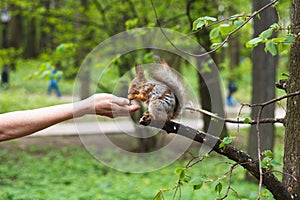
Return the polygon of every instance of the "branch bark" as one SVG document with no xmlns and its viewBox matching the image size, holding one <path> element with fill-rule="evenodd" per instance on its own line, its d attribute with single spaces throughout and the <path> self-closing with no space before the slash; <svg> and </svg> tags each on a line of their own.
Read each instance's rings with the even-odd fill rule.
<svg viewBox="0 0 300 200">
<path fill-rule="evenodd" d="M 258 123 L 273 123 L 271 124 L 278 123 L 284 123 L 284 118 L 265 118 L 258 120 L 260 121 L 254 120 L 250 121 L 252 122 L 246 123 L 242 120 L 234 119 L 223 118 L 223 117 L 217 115 L 217 114 L 209 112 L 209 111 L 203 109 L 190 107 L 185 107 L 186 110 L 194 111 L 199 112 L 206 115 L 216 119 L 219 120 L 223 121 L 227 123 L 244 124 L 254 125 Z"/>
<path fill-rule="evenodd" d="M 208 146 L 212 148 L 212 150 L 221 155 L 225 156 L 230 159 L 238 163 L 244 168 L 258 180 L 259 180 L 260 176 L 259 167 L 259 162 L 246 153 L 240 150 L 229 144 L 224 147 L 226 148 L 219 148 L 219 146 L 223 141 L 219 138 L 210 134 L 199 131 L 192 128 L 172 121 L 162 122 L 158 121 L 154 121 L 150 122 L 141 120 L 140 124 L 145 126 L 149 126 L 161 129 L 169 133 L 177 134 L 183 136 L 200 143 Z M 275 199 L 293 200 L 291 194 L 287 190 L 283 184 L 271 173 L 267 173 L 266 169 L 262 169 L 262 178 L 263 176 L 262 182 L 265 187 L 272 193 Z"/>
</svg>

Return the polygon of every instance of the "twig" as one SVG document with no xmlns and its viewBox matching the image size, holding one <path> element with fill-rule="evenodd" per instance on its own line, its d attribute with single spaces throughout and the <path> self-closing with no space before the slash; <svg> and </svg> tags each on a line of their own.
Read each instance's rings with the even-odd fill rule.
<svg viewBox="0 0 300 200">
<path fill-rule="evenodd" d="M 251 107 L 266 106 L 273 103 L 280 101 L 287 98 L 300 95 L 300 90 L 292 93 L 290 93 L 285 95 L 277 98 L 272 99 L 268 101 L 262 103 L 250 104 L 245 104 L 247 103 L 241 104 L 249 107 Z"/>
<path fill-rule="evenodd" d="M 221 117 L 216 114 L 215 114 L 203 109 L 190 107 L 185 107 L 186 110 L 189 110 L 199 112 L 214 118 L 218 120 L 225 121 L 223 122 L 230 123 L 243 124 L 247 124 L 254 125 L 258 123 L 257 119 L 250 122 L 246 123 L 243 121 L 238 120 L 240 119 L 235 120 L 233 119 L 229 119 Z M 283 123 L 284 119 L 282 118 L 263 118 L 265 119 L 260 119 L 259 123 Z"/>
<path fill-rule="evenodd" d="M 262 159 L 261 161 L 261 147 L 260 134 L 260 130 L 259 128 L 260 124 L 260 120 L 262 113 L 264 107 L 262 106 L 261 106 L 258 111 L 257 118 L 256 130 L 257 136 L 257 145 L 258 155 L 259 171 L 259 180 L 258 195 L 257 200 L 261 199 L 260 198 L 262 185 L 263 177 L 263 173 L 261 163 Z"/>
<path fill-rule="evenodd" d="M 172 200 L 175 200 L 176 195 L 178 190 L 179 190 L 179 199 L 181 199 L 181 188 L 180 179 L 177 183 L 176 187 L 175 185 L 175 190 L 173 196 L 172 195 Z"/>
<path fill-rule="evenodd" d="M 224 200 L 223 199 L 227 198 L 228 194 L 229 194 L 229 190 L 232 189 L 231 184 L 231 180 L 233 171 L 238 165 L 239 167 L 239 163 L 236 163 L 234 164 L 230 167 L 228 180 L 227 183 L 228 181 L 227 185 L 228 183 L 225 195 L 220 199 Z"/>
<path fill-rule="evenodd" d="M 278 0 L 275 0 L 264 6 L 257 11 L 253 12 L 242 24 L 230 32 L 228 34 L 224 40 L 218 46 L 211 50 L 207 52 L 200 54 L 196 54 L 190 53 L 179 48 L 172 42 L 163 29 L 159 20 L 157 11 L 153 2 L 153 0 L 151 0 L 151 4 L 156 18 L 157 23 L 161 31 L 164 36 L 173 47 L 177 50 L 190 56 L 195 57 L 202 57 L 210 54 L 216 51 L 225 45 L 232 35 L 242 28 L 244 26 L 252 19 L 258 14 L 266 9 L 271 6 L 278 2 Z"/>
<path fill-rule="evenodd" d="M 275 172 L 283 174 L 289 176 L 293 179 L 295 180 L 293 181 L 299 182 L 296 177 L 291 174 L 287 173 L 277 170 L 270 170 L 265 172 L 266 173 L 274 173 Z"/>
<path fill-rule="evenodd" d="M 244 107 L 244 105 L 241 105 L 241 106 L 238 113 L 237 119 L 238 123 L 240 121 L 240 117 L 243 109 Z M 237 129 L 237 134 L 239 134 L 240 128 L 240 124 L 238 124 Z"/>
</svg>

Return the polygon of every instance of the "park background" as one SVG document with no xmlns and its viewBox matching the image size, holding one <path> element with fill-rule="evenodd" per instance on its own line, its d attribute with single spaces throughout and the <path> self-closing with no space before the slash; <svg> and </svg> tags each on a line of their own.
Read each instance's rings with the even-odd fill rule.
<svg viewBox="0 0 300 200">
<path fill-rule="evenodd" d="M 158 26 L 154 10 L 150 1 L 120 0 L 107 1 L 95 0 L 39 0 L 35 1 L 7 0 L 0 3 L 2 10 L 2 23 L 0 27 L 2 34 L 0 54 L 0 67 L 9 67 L 9 83 L 0 88 L 0 113 L 26 109 L 30 109 L 70 102 L 74 98 L 73 87 L 77 72 L 86 55 L 101 42 L 118 33 L 136 28 Z M 160 189 L 173 188 L 178 178 L 178 169 L 183 168 L 190 159 L 190 152 L 197 154 L 198 144 L 193 144 L 187 153 L 169 166 L 154 172 L 139 174 L 119 172 L 102 164 L 91 156 L 84 148 L 77 135 L 65 136 L 62 130 L 62 136 L 28 137 L 0 144 L 0 200 L 19 199 L 152 199 Z M 226 105 L 227 86 L 230 79 L 234 80 L 239 89 L 233 95 L 237 102 L 251 103 L 256 95 L 256 101 L 263 101 L 270 97 L 260 96 L 259 91 L 273 91 L 274 97 L 282 95 L 285 92 L 274 88 L 275 81 L 283 78 L 282 73 L 288 73 L 289 45 L 283 44 L 276 46 L 278 52 L 273 57 L 274 50 L 270 49 L 261 53 L 275 58 L 274 65 L 259 69 L 260 74 L 265 74 L 266 80 L 257 80 L 252 71 L 258 63 L 253 63 L 252 54 L 254 50 L 251 45 L 246 45 L 254 36 L 253 23 L 249 23 L 231 38 L 225 47 L 214 52 L 212 57 L 219 68 L 220 74 L 225 86 L 220 88 L 223 93 L 224 110 L 229 118 L 238 116 L 239 105 L 232 108 Z M 225 30 L 227 25 L 223 27 L 224 33 L 211 33 L 216 27 L 212 26 L 195 33 L 193 22 L 200 17 L 210 16 L 216 19 L 223 19 L 233 15 L 239 14 L 231 24 L 241 23 L 253 10 L 251 1 L 220 1 L 216 0 L 188 1 L 167 0 L 153 2 L 158 14 L 161 26 L 187 34 L 208 50 L 212 44 L 220 42 L 224 34 L 228 34 L 232 27 Z M 193 190 L 193 184 L 186 184 L 182 187 L 181 199 L 214 199 L 224 195 L 227 179 L 224 175 L 229 169 L 228 160 L 212 152 L 209 158 L 194 166 L 189 172 L 189 177 L 201 176 L 205 181 L 200 190 Z M 98 84 L 98 92 L 113 92 L 114 86 L 125 71 L 129 71 L 134 65 L 153 62 L 153 52 L 139 51 L 114 60 L 112 70 L 107 72 L 101 83 L 93 83 L 82 81 L 82 88 L 88 88 L 90 84 Z M 246 172 L 240 166 L 233 174 L 232 185 L 242 199 L 256 199 L 258 183 L 245 181 Z M 171 55 L 164 55 L 167 62 L 188 78 L 197 95 L 202 96 L 197 71 L 187 67 L 183 61 L 170 60 Z M 284 130 L 282 126 L 265 127 L 273 137 L 271 146 L 275 155 L 274 160 L 282 163 Z M 239 129 L 227 129 L 227 134 L 234 138 L 234 144 L 248 152 L 250 127 Z M 51 71 L 55 66 L 59 72 L 55 78 L 59 79 L 59 87 L 63 97 L 57 98 L 54 93 L 49 96 L 47 92 Z M 283 25 L 290 24 L 290 1 L 281 1 L 276 7 Z M 132 151 L 149 151 L 157 144 L 151 140 L 148 148 L 141 147 L 142 142 L 134 140 L 130 146 Z M 134 161 L 119 158 L 116 152 L 111 148 L 111 158 L 126 165 L 135 165 Z M 75 95 L 76 99 L 85 98 L 93 92 L 86 89 Z M 277 21 L 274 17 L 261 26 L 265 29 Z M 261 199 L 273 199 L 272 195 L 264 189 Z M 284 109 L 285 101 L 280 102 L 271 110 Z M 172 199 L 174 189 L 164 193 L 166 199 Z M 230 192 L 228 199 L 239 199 L 234 192 Z M 250 110 L 246 110 L 242 118 L 251 117 Z M 92 73 L 86 73 L 82 80 L 89 80 Z M 273 85 L 255 85 L 269 81 L 273 81 Z M 122 135 L 116 133 L 115 140 L 123 140 Z M 8 12 L 9 20 L 5 21 L 5 8 Z M 205 22 L 210 23 L 213 19 L 206 18 Z M 279 171 L 283 166 L 275 166 Z M 219 182 L 224 187 L 221 191 Z M 253 88 L 258 89 L 254 93 Z"/>
</svg>

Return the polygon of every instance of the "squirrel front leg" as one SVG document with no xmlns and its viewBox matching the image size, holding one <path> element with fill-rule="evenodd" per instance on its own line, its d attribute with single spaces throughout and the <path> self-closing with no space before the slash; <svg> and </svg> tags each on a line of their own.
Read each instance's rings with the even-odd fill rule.
<svg viewBox="0 0 300 200">
<path fill-rule="evenodd" d="M 151 120 L 160 121 L 166 121 L 170 120 L 172 113 L 172 108 L 166 107 L 166 106 L 162 100 L 158 99 L 150 102 L 149 101 L 148 108 L 148 112 L 145 112 L 143 115 L 143 119 L 141 120 L 148 121 L 153 121 Z"/>
</svg>

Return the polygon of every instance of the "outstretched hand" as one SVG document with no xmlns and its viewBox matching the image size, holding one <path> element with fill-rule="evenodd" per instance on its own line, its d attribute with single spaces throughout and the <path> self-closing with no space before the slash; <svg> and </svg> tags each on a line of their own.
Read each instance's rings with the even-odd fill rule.
<svg viewBox="0 0 300 200">
<path fill-rule="evenodd" d="M 131 105 L 129 100 L 125 98 L 115 96 L 111 94 L 102 93 L 100 94 L 95 94 L 79 103 L 82 105 L 83 104 L 88 105 L 87 109 L 80 114 L 95 114 L 104 116 L 112 118 L 123 116 L 127 116 L 136 111 L 140 109 L 140 105 Z"/>
</svg>

